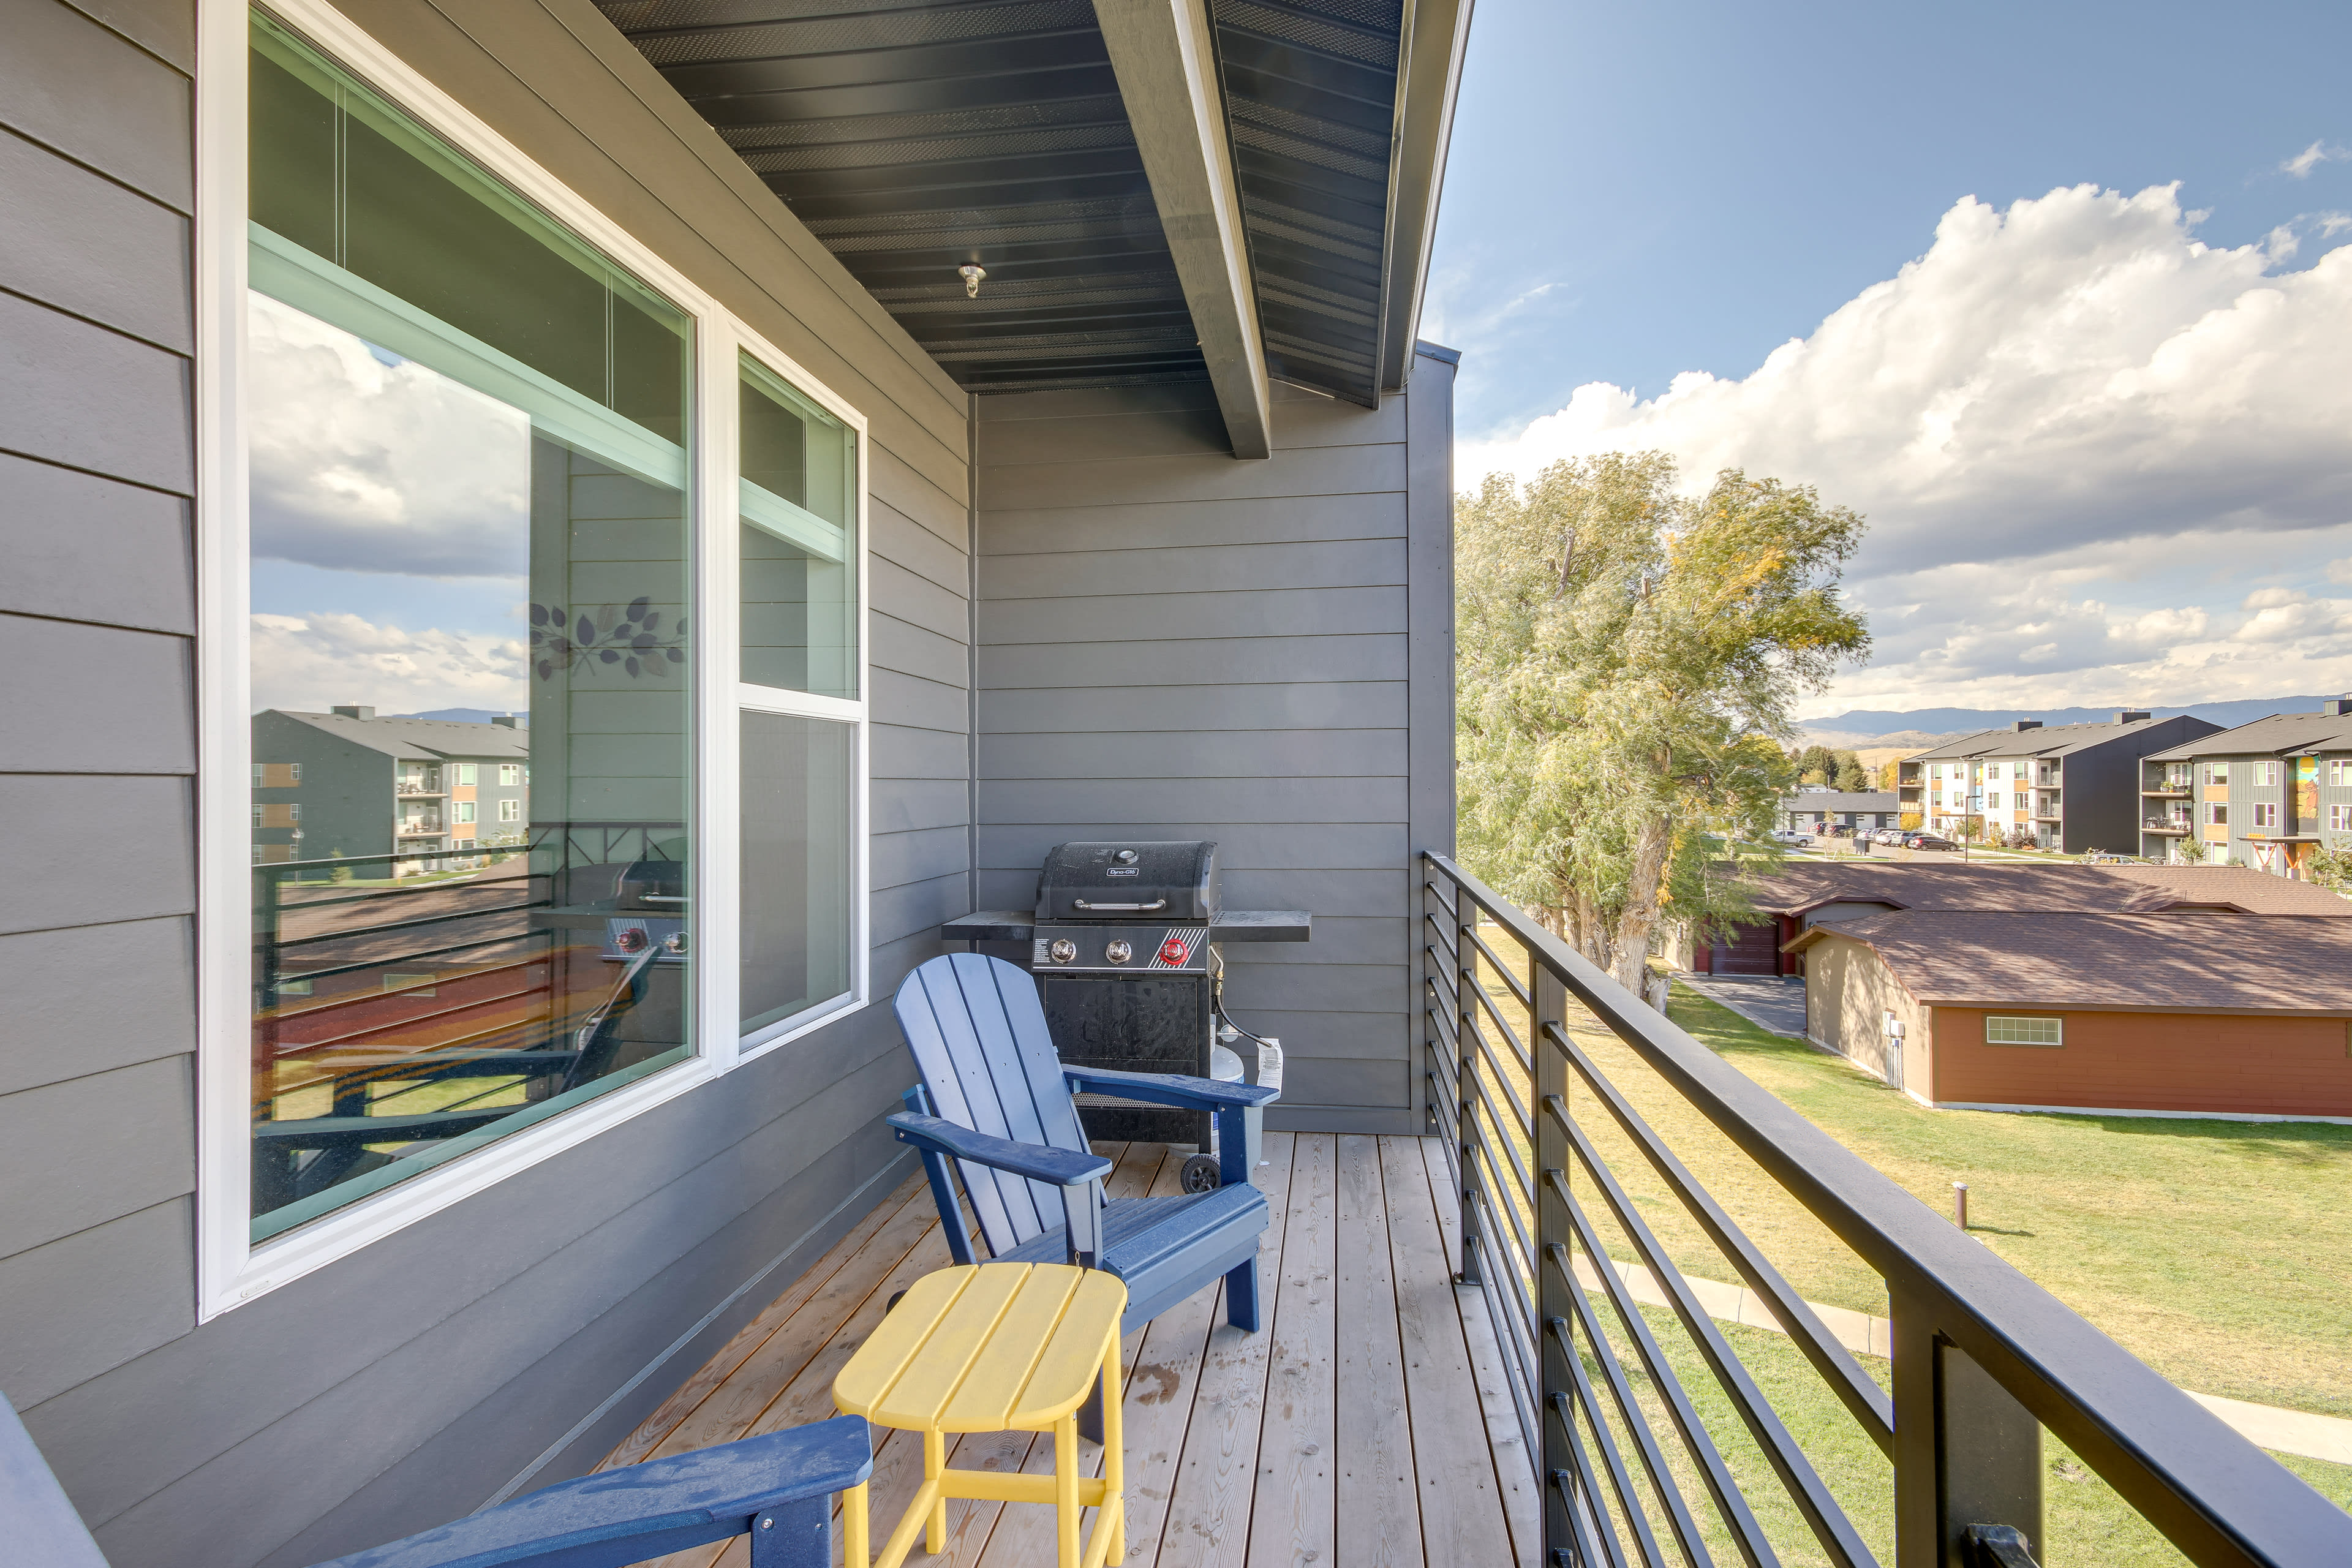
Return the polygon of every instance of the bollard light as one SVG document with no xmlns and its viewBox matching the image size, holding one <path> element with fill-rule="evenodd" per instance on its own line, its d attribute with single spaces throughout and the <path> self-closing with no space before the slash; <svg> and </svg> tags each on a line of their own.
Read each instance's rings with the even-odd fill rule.
<svg viewBox="0 0 2352 1568">
<path fill-rule="evenodd" d="M 1968 1210 L 1969 1186 L 1965 1182 L 1954 1182 L 1953 1186 L 1953 1213 L 1956 1226 L 1965 1232 L 1969 1229 Z"/>
</svg>

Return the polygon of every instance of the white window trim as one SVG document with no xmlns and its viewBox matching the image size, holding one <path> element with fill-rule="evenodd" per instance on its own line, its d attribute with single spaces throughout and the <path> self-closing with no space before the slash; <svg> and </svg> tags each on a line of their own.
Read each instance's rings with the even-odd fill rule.
<svg viewBox="0 0 2352 1568">
<path fill-rule="evenodd" d="M 2063 1048 L 2063 1017 L 2051 1015 L 2000 1015 L 1988 1013 L 1984 1019 L 1984 1042 L 1987 1046 L 2018 1048 Z M 2030 1023 L 2052 1025 L 2056 1037 L 2050 1040 L 1996 1040 L 1991 1037 L 1996 1023 L 2004 1024 Z"/>
<path fill-rule="evenodd" d="M 696 1052 L 688 1059 L 257 1246 L 249 1242 L 249 790 L 213 786 L 250 776 L 245 343 L 247 271 L 247 4 L 204 0 L 198 16 L 196 229 L 199 642 L 197 1319 L 205 1321 L 408 1226 L 865 1005 L 869 1000 L 868 744 L 870 542 L 866 514 L 870 434 L 864 414 L 740 321 L 649 248 L 567 188 L 468 110 L 321 0 L 270 0 L 268 9 L 371 87 L 667 298 L 695 321 L 689 540 L 699 636 L 691 678 L 696 739 L 691 809 L 699 857 L 698 898 L 700 918 L 695 984 Z M 748 352 L 858 433 L 857 702 L 742 686 L 739 681 L 735 396 L 739 351 Z M 857 732 L 851 991 L 742 1042 L 738 1037 L 740 710 L 748 707 L 856 721 Z"/>
</svg>

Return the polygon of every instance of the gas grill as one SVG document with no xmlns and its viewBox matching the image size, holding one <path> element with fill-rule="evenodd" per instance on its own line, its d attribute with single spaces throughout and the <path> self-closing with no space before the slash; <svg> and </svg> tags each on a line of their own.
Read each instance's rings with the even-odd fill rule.
<svg viewBox="0 0 2352 1568">
<path fill-rule="evenodd" d="M 1034 912 L 985 911 L 947 923 L 941 934 L 952 940 L 1024 942 L 1055 1048 L 1066 1064 L 1130 1071 L 1214 1077 L 1223 942 L 1234 941 L 1307 941 L 1310 921 L 1304 911 L 1228 911 L 1223 906 L 1216 843 L 1211 841 L 1115 840 L 1066 842 L 1048 852 L 1040 874 Z M 1210 1146 L 1210 1116 L 1098 1096 L 1081 1096 L 1078 1105 L 1088 1136 L 1097 1141 L 1148 1141 Z"/>
</svg>

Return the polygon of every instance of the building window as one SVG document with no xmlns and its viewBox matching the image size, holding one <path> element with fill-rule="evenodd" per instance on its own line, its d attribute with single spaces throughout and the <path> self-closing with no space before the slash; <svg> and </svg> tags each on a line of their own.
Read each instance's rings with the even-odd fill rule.
<svg viewBox="0 0 2352 1568">
<path fill-rule="evenodd" d="M 2334 787 L 2352 786 L 2352 759 L 2330 759 L 2326 763 L 2326 783 Z"/>
<path fill-rule="evenodd" d="M 301 805 L 298 803 L 289 803 L 286 808 L 289 821 L 294 823 L 299 823 L 301 819 Z"/>
<path fill-rule="evenodd" d="M 2210 826 L 2226 826 L 2228 822 L 2228 807 L 2226 803 L 2213 802 L 2206 805 L 2206 823 Z"/>
<path fill-rule="evenodd" d="M 2328 815 L 2327 823 L 2328 830 L 2336 832 L 2352 832 L 2352 805 L 2343 804 L 2332 804 L 2327 808 Z"/>
<path fill-rule="evenodd" d="M 2028 765 L 2026 762 L 2021 760 L 2012 763 L 2011 770 L 2011 776 L 2016 779 L 2025 779 L 2028 775 Z"/>
<path fill-rule="evenodd" d="M 400 750 L 391 810 L 361 810 L 331 864 L 256 841 L 234 816 L 210 815 L 204 856 L 252 900 L 212 899 L 202 915 L 209 1003 L 200 1059 L 207 1119 L 198 1190 L 199 1318 L 227 1310 L 812 1028 L 865 999 L 867 974 L 865 423 L 672 267 L 501 142 L 472 143 L 472 122 L 422 89 L 413 115 L 271 19 L 254 15 L 246 121 L 204 121 L 198 167 L 249 171 L 247 207 L 212 214 L 210 277 L 246 278 L 243 337 L 219 335 L 238 314 L 215 299 L 199 311 L 221 406 L 244 410 L 207 437 L 200 517 L 226 516 L 242 493 L 218 476 L 249 468 L 252 571 L 208 597 L 206 612 L 235 626 L 250 605 L 247 682 L 206 681 L 204 721 L 214 730 L 347 708 L 346 717 L 503 709 L 520 721 L 495 731 L 499 785 L 498 844 L 530 844 L 529 874 L 575 888 L 630 884 L 653 942 L 624 944 L 604 921 L 459 931 L 424 923 L 448 879 L 495 858 L 437 836 L 478 814 L 443 789 L 480 784 L 481 764 L 425 760 L 436 726 L 388 724 L 378 733 Z M 323 961 L 301 947 L 303 906 L 326 897 L 372 941 L 319 997 L 281 973 Z M 387 994 L 426 995 L 448 974 L 452 1006 L 405 1009 L 401 1040 L 355 1071 L 305 1047 L 379 1015 Z M 485 650 L 467 667 L 363 659 L 364 642 L 305 632 L 330 620 Z M 551 1066 L 481 1076 L 466 1002 L 502 995 L 501 1049 L 545 1054 Z M 717 697 L 737 721 L 706 725 L 693 703 L 705 646 L 742 650 Z M 353 32 L 351 62 L 391 84 L 412 80 L 397 61 Z M 246 757 L 256 790 L 301 779 L 257 742 Z M 199 36 L 215 80 L 236 79 L 229 34 L 214 25 Z M 381 1144 L 348 1141 L 352 1116 L 398 1118 Z M 353 442 L 371 458 L 365 494 L 336 482 Z M 737 398 L 688 395 L 736 378 Z"/>
<path fill-rule="evenodd" d="M 257 804 L 251 806 L 251 826 L 257 828 L 264 826 L 266 807 Z"/>
<path fill-rule="evenodd" d="M 488 705 L 544 714 L 557 798 L 593 803 L 596 834 L 551 835 L 551 870 L 615 877 L 623 865 L 658 866 L 683 887 L 697 863 L 688 831 L 689 649 L 678 628 L 688 586 L 688 416 L 695 325 L 687 313 L 292 34 L 257 16 L 251 54 L 247 335 L 244 346 L 254 553 L 250 681 L 256 710 L 317 711 L 322 697 L 392 714 Z M 282 1035 L 274 1005 L 254 1013 L 250 1241 L 288 1232 L 688 1058 L 694 946 L 639 966 L 594 930 L 411 928 L 442 867 L 414 831 L 406 842 L 360 844 L 338 866 L 354 874 L 342 919 L 383 930 L 367 947 L 381 989 L 425 994 L 403 957 L 432 949 L 490 983 L 507 973 L 518 1000 L 510 1040 L 562 1066 L 486 1078 L 442 1067 L 479 1031 L 471 1016 L 413 1020 L 395 1048 L 415 1059 L 412 1077 L 376 1062 L 356 1074 L 300 1042 L 337 1032 L 318 1001 L 298 1039 Z M 400 673 L 289 628 L 356 617 L 402 634 L 529 653 L 467 670 L 467 685 L 439 684 L 439 660 Z M 304 952 L 288 895 L 309 872 L 270 868 L 256 875 L 256 966 L 266 974 Z M 401 1124 L 381 1145 L 352 1145 L 344 1131 L 354 1103 Z M 343 484 L 345 442 L 371 454 L 367 494 Z M 514 592 L 451 594 L 450 581 L 514 582 Z M 580 1019 L 611 1001 L 592 1037 L 575 1040 Z M 438 833 L 441 821 L 419 816 L 401 826 Z M 477 784 L 477 764 L 457 763 L 457 784 Z"/>
<path fill-rule="evenodd" d="M 2226 785 L 2229 782 L 2230 765 L 2226 761 L 2204 763 L 2204 773 L 2205 783 L 2210 785 Z"/>
<path fill-rule="evenodd" d="M 2280 778 L 2280 763 L 2273 761 L 2257 761 L 2252 763 L 2252 777 L 2250 782 L 2256 786 L 2276 786 Z"/>
<path fill-rule="evenodd" d="M 2048 1016 L 1988 1015 L 1985 1018 L 1985 1043 L 1992 1045 L 2042 1047 L 2063 1047 L 2063 1019 Z"/>
<path fill-rule="evenodd" d="M 2252 827 L 2260 830 L 2274 830 L 2279 826 L 2280 808 L 2276 803 L 2255 803 L 2252 807 Z"/>
</svg>

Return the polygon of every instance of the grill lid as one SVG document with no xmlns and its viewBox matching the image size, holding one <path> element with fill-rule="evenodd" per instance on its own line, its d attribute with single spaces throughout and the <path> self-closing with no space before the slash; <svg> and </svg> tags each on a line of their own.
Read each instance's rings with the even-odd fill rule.
<svg viewBox="0 0 2352 1568">
<path fill-rule="evenodd" d="M 1215 841 L 1075 841 L 1057 846 L 1047 854 L 1040 876 L 1036 919 L 1040 921 L 1213 921 L 1222 912 Z"/>
</svg>

